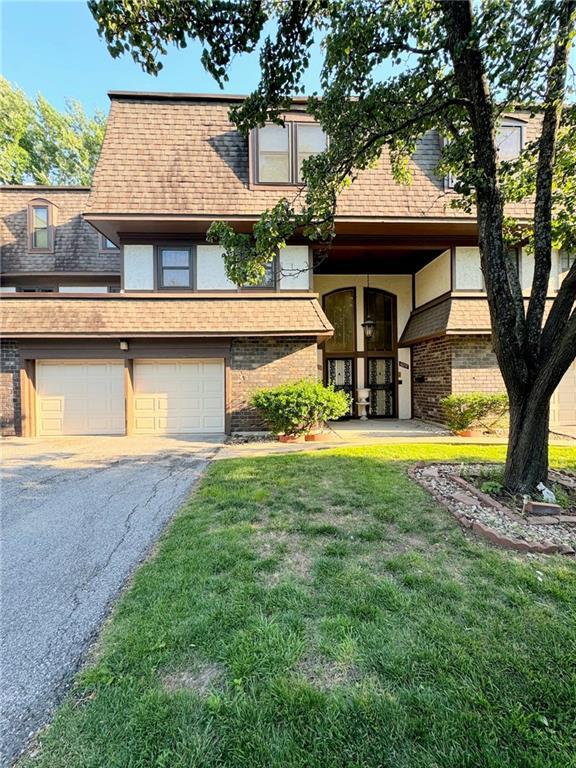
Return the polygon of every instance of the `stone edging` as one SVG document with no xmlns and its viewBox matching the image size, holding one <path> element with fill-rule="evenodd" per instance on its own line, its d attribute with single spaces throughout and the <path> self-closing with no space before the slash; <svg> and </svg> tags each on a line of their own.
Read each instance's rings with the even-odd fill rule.
<svg viewBox="0 0 576 768">
<path fill-rule="evenodd" d="M 496 545 L 504 548 L 522 552 L 545 554 L 560 554 L 568 556 L 576 556 L 576 552 L 573 548 L 559 544 L 547 542 L 531 542 L 511 537 L 501 533 L 453 507 L 450 503 L 450 499 L 430 487 L 417 476 L 416 470 L 429 466 L 424 462 L 419 462 L 414 466 L 409 468 L 408 473 L 411 479 L 433 496 L 441 505 L 447 508 L 460 525 Z M 462 478 L 452 475 L 451 479 L 480 501 L 506 514 L 514 520 L 524 522 L 523 518 L 505 507 L 495 500 L 477 489 Z"/>
</svg>

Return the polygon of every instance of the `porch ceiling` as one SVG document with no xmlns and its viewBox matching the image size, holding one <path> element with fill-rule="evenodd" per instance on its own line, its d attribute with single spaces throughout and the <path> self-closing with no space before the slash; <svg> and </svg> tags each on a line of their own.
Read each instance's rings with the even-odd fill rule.
<svg viewBox="0 0 576 768">
<path fill-rule="evenodd" d="M 411 274 L 419 270 L 443 252 L 447 246 L 430 245 L 426 247 L 410 245 L 395 244 L 386 245 L 333 246 L 326 251 L 319 249 L 314 251 L 314 274 Z"/>
</svg>

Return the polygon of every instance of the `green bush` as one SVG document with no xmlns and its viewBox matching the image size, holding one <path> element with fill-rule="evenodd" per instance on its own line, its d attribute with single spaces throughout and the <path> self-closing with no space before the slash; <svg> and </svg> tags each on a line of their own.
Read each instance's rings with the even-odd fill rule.
<svg viewBox="0 0 576 768">
<path fill-rule="evenodd" d="M 335 391 L 333 386 L 325 386 L 318 382 L 304 379 L 294 383 L 285 384 L 272 388 L 258 391 L 251 396 L 250 404 L 257 409 L 271 430 L 276 434 L 284 434 L 294 436 L 308 432 L 315 426 L 343 416 L 348 412 L 350 407 L 348 395 L 341 391 Z"/>
<path fill-rule="evenodd" d="M 452 431 L 457 432 L 469 429 L 473 425 L 481 426 L 490 431 L 493 427 L 508 411 L 508 396 L 504 394 L 490 394 L 479 392 L 459 395 L 452 394 L 445 397 L 440 400 L 446 422 Z"/>
</svg>

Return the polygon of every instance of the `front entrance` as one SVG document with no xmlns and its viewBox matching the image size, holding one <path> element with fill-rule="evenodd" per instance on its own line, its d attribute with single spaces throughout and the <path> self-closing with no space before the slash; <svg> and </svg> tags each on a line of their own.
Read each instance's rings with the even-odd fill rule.
<svg viewBox="0 0 576 768">
<path fill-rule="evenodd" d="M 324 347 L 324 382 L 350 394 L 352 401 L 350 416 L 357 415 L 356 401 L 358 388 L 366 388 L 370 390 L 369 416 L 373 418 L 394 418 L 397 414 L 397 350 L 396 297 L 383 289 L 347 287 L 324 294 L 323 301 L 324 310 L 335 330 L 334 336 L 327 340 Z"/>
<path fill-rule="evenodd" d="M 396 388 L 394 376 L 396 366 L 394 357 L 388 357 L 382 358 L 372 357 L 367 359 L 366 387 L 370 389 L 370 402 L 369 413 L 370 417 L 391 418 L 395 416 L 395 394 Z"/>
</svg>

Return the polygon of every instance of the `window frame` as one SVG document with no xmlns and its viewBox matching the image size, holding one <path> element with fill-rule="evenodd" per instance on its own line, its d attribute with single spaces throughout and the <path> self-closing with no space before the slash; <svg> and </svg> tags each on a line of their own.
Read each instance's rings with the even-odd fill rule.
<svg viewBox="0 0 576 768">
<path fill-rule="evenodd" d="M 28 202 L 27 209 L 28 251 L 36 253 L 54 253 L 54 217 L 53 204 L 48 200 L 44 198 L 34 198 Z M 38 247 L 34 245 L 34 236 L 35 232 L 34 223 L 34 210 L 44 207 L 47 211 L 47 247 Z"/>
<path fill-rule="evenodd" d="M 352 310 L 353 314 L 352 335 L 352 349 L 343 351 L 335 351 L 328 348 L 330 342 L 334 337 L 326 340 L 323 345 L 324 354 L 329 357 L 341 358 L 350 357 L 356 357 L 358 350 L 357 303 L 357 295 L 356 286 L 349 285 L 334 289 L 323 294 L 322 299 L 322 307 L 324 312 L 328 315 L 326 304 L 328 298 L 340 293 L 351 293 L 352 297 Z"/>
<path fill-rule="evenodd" d="M 197 264 L 196 255 L 196 247 L 190 244 L 170 243 L 156 244 L 155 251 L 155 290 L 166 292 L 187 292 L 196 290 L 196 268 Z M 189 270 L 189 281 L 187 286 L 164 286 L 163 281 L 163 270 L 171 267 L 164 267 L 162 261 L 162 254 L 163 250 L 184 251 L 188 252 L 188 267 L 173 267 L 172 269 L 183 271 Z"/>
<path fill-rule="evenodd" d="M 298 119 L 285 119 L 284 123 L 288 129 L 288 162 L 290 181 L 260 181 L 260 158 L 259 133 L 262 127 L 277 124 L 268 122 L 263 126 L 259 126 L 251 131 L 250 152 L 250 183 L 259 187 L 279 188 L 292 187 L 305 187 L 305 181 L 299 181 L 298 152 L 298 125 L 304 125 L 317 127 L 323 130 L 318 122 Z M 326 149 L 329 145 L 328 135 L 324 132 L 326 139 Z"/>
<path fill-rule="evenodd" d="M 114 244 L 111 240 L 101 233 L 99 233 L 99 250 L 104 253 L 117 252 L 120 250 L 119 247 Z M 108 242 L 112 243 L 111 247 L 106 245 L 107 241 Z"/>
<path fill-rule="evenodd" d="M 523 119 L 511 117 L 504 117 L 496 127 L 496 131 L 500 128 L 512 127 L 519 128 L 520 132 L 520 155 L 526 146 L 526 134 L 527 122 Z M 455 184 L 457 181 L 457 177 L 452 174 L 450 171 L 444 178 L 444 187 L 445 191 L 454 191 Z M 442 146 L 445 146 L 449 141 L 446 137 L 442 136 L 441 137 Z M 512 160 L 502 161 L 503 162 L 513 162 L 513 158 Z"/>
<path fill-rule="evenodd" d="M 271 262 L 273 271 L 272 276 L 272 282 L 270 286 L 261 284 L 253 285 L 243 285 L 238 287 L 242 291 L 277 291 L 279 287 L 279 273 L 280 271 L 279 254 L 276 254 Z"/>
</svg>

